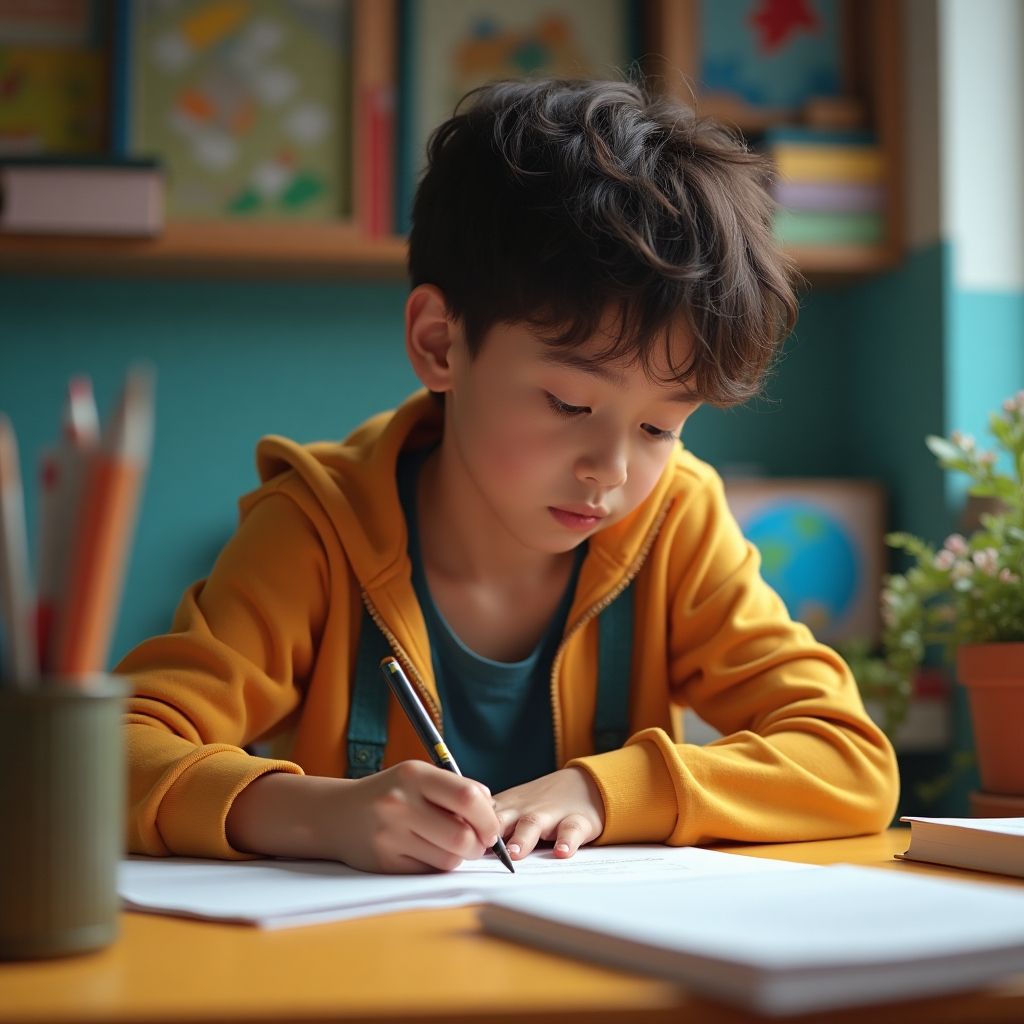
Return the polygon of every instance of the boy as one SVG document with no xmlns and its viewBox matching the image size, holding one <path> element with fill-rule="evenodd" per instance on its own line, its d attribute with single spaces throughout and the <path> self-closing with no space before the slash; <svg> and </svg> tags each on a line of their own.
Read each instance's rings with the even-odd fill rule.
<svg viewBox="0 0 1024 1024">
<path fill-rule="evenodd" d="M 801 840 L 870 832 L 887 826 L 894 809 L 898 780 L 891 746 L 867 718 L 845 663 L 787 616 L 783 603 L 758 576 L 758 559 L 727 510 L 718 476 L 678 444 L 683 423 L 703 402 L 729 406 L 754 394 L 797 312 L 787 264 L 773 241 L 764 165 L 723 130 L 629 83 L 545 81 L 484 86 L 434 133 L 414 206 L 405 344 L 426 392 L 363 425 L 343 444 L 264 439 L 257 450 L 262 486 L 241 500 L 241 524 L 207 578 L 186 591 L 170 634 L 143 643 L 118 666 L 136 685 L 126 723 L 131 768 L 129 848 L 138 853 L 225 857 L 272 855 L 334 859 L 376 872 L 447 870 L 484 853 L 501 833 L 514 860 L 548 840 L 566 858 L 586 843 Z M 469 778 L 431 766 L 376 668 L 388 652 L 401 660 Z M 702 749 L 670 739 L 672 704 L 691 706 L 725 736 Z M 282 732 L 291 736 L 287 761 L 253 757 L 241 747 Z"/>
</svg>

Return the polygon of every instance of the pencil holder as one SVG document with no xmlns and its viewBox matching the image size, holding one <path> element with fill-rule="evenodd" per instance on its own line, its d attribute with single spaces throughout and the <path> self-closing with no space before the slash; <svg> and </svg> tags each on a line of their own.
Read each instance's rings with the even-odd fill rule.
<svg viewBox="0 0 1024 1024">
<path fill-rule="evenodd" d="M 118 926 L 117 870 L 123 847 L 125 783 L 122 707 L 129 688 L 121 681 L 105 674 L 70 680 L 47 678 L 22 688 L 0 687 L 0 960 L 48 957 L 97 950 L 115 941 Z"/>
</svg>

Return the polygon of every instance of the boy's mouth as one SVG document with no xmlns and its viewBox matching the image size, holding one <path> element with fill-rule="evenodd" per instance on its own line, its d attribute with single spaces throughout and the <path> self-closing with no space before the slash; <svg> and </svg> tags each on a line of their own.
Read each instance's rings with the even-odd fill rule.
<svg viewBox="0 0 1024 1024">
<path fill-rule="evenodd" d="M 550 506 L 549 511 L 556 520 L 562 525 L 574 530 L 589 530 L 598 525 L 607 514 L 604 510 L 595 509 L 591 511 L 577 510 L 561 507 Z"/>
</svg>

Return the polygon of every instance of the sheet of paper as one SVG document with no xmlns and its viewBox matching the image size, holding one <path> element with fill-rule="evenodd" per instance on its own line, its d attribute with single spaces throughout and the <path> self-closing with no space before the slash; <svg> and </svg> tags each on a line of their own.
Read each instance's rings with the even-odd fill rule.
<svg viewBox="0 0 1024 1024">
<path fill-rule="evenodd" d="M 976 832 L 987 832 L 1006 835 L 1024 836 L 1024 817 L 981 818 L 977 819 L 967 818 L 904 816 L 900 820 L 904 822 L 920 822 L 953 827 Z"/>
<path fill-rule="evenodd" d="M 691 848 L 653 846 L 585 847 L 569 860 L 556 859 L 550 851 L 537 852 L 518 862 L 513 876 L 492 856 L 465 862 L 455 872 L 409 876 L 369 874 L 335 863 L 319 861 L 267 860 L 236 862 L 197 859 L 131 857 L 120 863 L 118 891 L 128 909 L 245 923 L 272 928 L 393 912 L 400 909 L 466 905 L 504 894 L 547 886 L 565 887 L 596 881 L 632 883 L 758 872 L 806 869 L 806 865 Z"/>
</svg>

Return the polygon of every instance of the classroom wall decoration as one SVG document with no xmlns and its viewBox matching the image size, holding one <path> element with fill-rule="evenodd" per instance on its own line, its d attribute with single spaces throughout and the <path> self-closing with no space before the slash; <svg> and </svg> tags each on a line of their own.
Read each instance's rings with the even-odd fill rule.
<svg viewBox="0 0 1024 1024">
<path fill-rule="evenodd" d="M 426 144 L 431 130 L 452 114 L 457 101 L 471 89 L 494 79 L 548 75 L 620 78 L 632 57 L 631 6 L 627 0 L 518 0 L 514 5 L 497 0 L 416 0 L 406 5 L 407 35 L 409 42 L 406 95 L 409 102 L 408 134 L 402 143 L 409 162 L 403 198 L 403 214 L 407 222 L 409 202 L 423 164 Z"/>
<path fill-rule="evenodd" d="M 829 643 L 855 639 L 877 640 L 880 632 L 880 597 L 885 550 L 884 538 L 885 498 L 882 488 L 871 481 L 735 479 L 726 481 L 726 498 L 744 533 L 762 554 L 762 575 L 784 600 L 792 617 L 807 624 L 819 639 Z"/>
<path fill-rule="evenodd" d="M 347 215 L 351 208 L 350 127 L 351 3 L 343 0 L 139 0 L 130 5 L 129 147 L 134 154 L 159 156 L 168 170 L 168 215 L 185 218 L 327 219 Z"/>
<path fill-rule="evenodd" d="M 700 77 L 702 93 L 713 98 L 733 100 L 738 105 L 758 109 L 770 109 L 777 115 L 798 110 L 806 100 L 816 97 L 834 97 L 842 92 L 841 0 L 702 0 L 700 9 L 701 59 Z"/>
<path fill-rule="evenodd" d="M 55 156 L 98 152 L 102 146 L 107 99 L 103 58 L 90 0 L 53 0 L 45 4 L 0 0 L 0 156 Z"/>
</svg>

